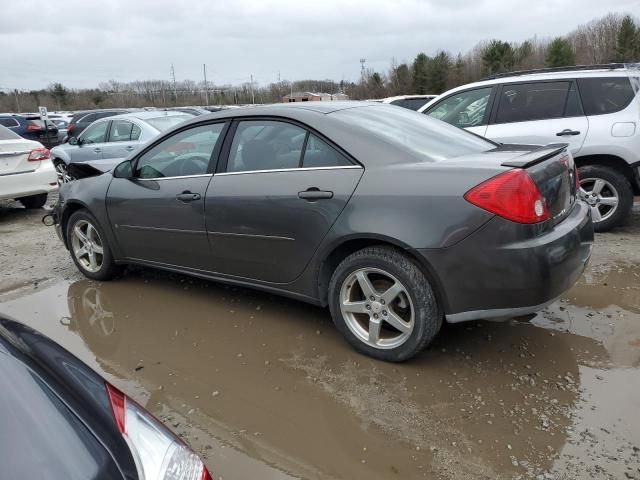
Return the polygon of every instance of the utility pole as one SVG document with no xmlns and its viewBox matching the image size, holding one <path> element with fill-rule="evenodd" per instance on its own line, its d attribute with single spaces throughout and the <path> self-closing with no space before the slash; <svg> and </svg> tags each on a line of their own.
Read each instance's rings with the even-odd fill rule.
<svg viewBox="0 0 640 480">
<path fill-rule="evenodd" d="M 21 111 L 19 102 L 18 91 L 17 89 L 14 89 L 14 93 L 16 102 L 16 109 L 17 107 L 16 113 L 20 113 Z"/>
<path fill-rule="evenodd" d="M 174 96 L 177 104 L 177 89 L 176 85 L 175 72 L 174 66 L 175 65 L 171 64 L 171 68 L 170 72 L 171 74 L 174 92 Z"/>
<path fill-rule="evenodd" d="M 361 66 L 361 82 L 364 83 L 365 77 L 365 64 L 366 60 L 365 58 L 361 58 L 360 60 Z"/>
<path fill-rule="evenodd" d="M 252 104 L 255 104 L 255 97 L 253 87 L 253 76 L 251 73 L 250 82 L 250 88 L 252 99 Z"/>
<path fill-rule="evenodd" d="M 209 105 L 208 86 L 206 72 L 206 64 L 203 64 L 204 79 L 205 89 L 205 96 L 206 106 L 210 106 Z"/>
</svg>

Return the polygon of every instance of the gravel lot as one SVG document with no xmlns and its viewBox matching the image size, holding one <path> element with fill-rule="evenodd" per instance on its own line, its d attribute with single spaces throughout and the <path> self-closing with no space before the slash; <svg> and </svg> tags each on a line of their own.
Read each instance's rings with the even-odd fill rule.
<svg viewBox="0 0 640 480">
<path fill-rule="evenodd" d="M 560 300 L 533 318 L 499 323 L 481 322 L 446 326 L 432 347 L 413 361 L 398 365 L 384 364 L 353 353 L 333 329 L 328 311 L 267 294 L 145 269 L 131 269 L 119 280 L 102 284 L 83 279 L 51 229 L 39 223 L 44 211 L 28 211 L 11 202 L 0 202 L 0 311 L 44 331 L 132 396 L 187 439 L 203 455 L 215 478 L 390 479 L 394 478 L 537 479 L 640 479 L 640 202 L 638 198 L 629 225 L 597 236 L 592 262 L 579 283 Z"/>
</svg>

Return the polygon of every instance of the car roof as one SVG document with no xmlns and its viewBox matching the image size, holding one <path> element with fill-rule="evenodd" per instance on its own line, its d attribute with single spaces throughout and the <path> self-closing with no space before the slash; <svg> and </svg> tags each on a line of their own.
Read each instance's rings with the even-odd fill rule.
<svg viewBox="0 0 640 480">
<path fill-rule="evenodd" d="M 110 120 L 117 119 L 135 119 L 144 120 L 162 117 L 180 116 L 191 115 L 185 112 L 177 111 L 153 110 L 143 111 L 130 112 L 109 117 L 105 117 Z"/>
<path fill-rule="evenodd" d="M 397 100 L 410 99 L 427 99 L 434 98 L 438 95 L 434 94 L 412 94 L 410 95 L 401 95 L 383 98 L 379 101 L 389 103 Z"/>
</svg>

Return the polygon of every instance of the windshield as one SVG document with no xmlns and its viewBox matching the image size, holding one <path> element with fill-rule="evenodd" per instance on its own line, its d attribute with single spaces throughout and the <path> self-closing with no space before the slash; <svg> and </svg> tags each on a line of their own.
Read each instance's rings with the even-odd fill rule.
<svg viewBox="0 0 640 480">
<path fill-rule="evenodd" d="M 193 115 L 185 114 L 183 115 L 162 116 L 146 119 L 145 121 L 160 132 L 163 132 L 188 119 L 193 118 Z"/>
<path fill-rule="evenodd" d="M 0 125 L 0 140 L 11 140 L 20 139 L 21 137 L 2 125 Z"/>
<path fill-rule="evenodd" d="M 359 127 L 375 136 L 412 154 L 416 154 L 428 161 L 437 161 L 469 154 L 483 152 L 494 148 L 495 144 L 483 138 L 424 115 L 416 113 L 406 109 L 383 105 L 384 106 L 370 106 L 353 108 L 337 111 L 331 114 Z"/>
</svg>

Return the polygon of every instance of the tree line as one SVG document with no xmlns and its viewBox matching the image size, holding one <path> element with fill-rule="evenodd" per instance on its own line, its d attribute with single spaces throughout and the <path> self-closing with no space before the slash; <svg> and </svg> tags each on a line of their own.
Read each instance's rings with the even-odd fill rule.
<svg viewBox="0 0 640 480">
<path fill-rule="evenodd" d="M 239 85 L 218 85 L 190 80 L 171 82 L 167 80 L 145 80 L 130 82 L 108 81 L 93 89 L 70 89 L 59 83 L 53 83 L 48 89 L 27 91 L 0 91 L 0 111 L 35 111 L 39 105 L 45 105 L 50 110 L 70 110 L 90 108 L 196 105 L 218 105 L 280 102 L 284 96 L 292 92 L 307 91 L 334 93 L 343 92 L 353 99 L 365 99 L 415 93 L 422 94 L 438 94 L 456 86 L 475 81 L 496 73 L 547 67 L 560 67 L 580 64 L 631 63 L 640 61 L 640 26 L 633 16 L 612 13 L 576 28 L 564 36 L 550 39 L 530 38 L 520 43 L 494 39 L 480 42 L 468 52 L 454 54 L 442 49 L 431 56 L 421 52 L 410 62 L 398 62 L 393 58 L 387 72 L 364 69 L 359 81 L 309 80 L 276 82 L 261 86 L 249 81 Z"/>
</svg>

